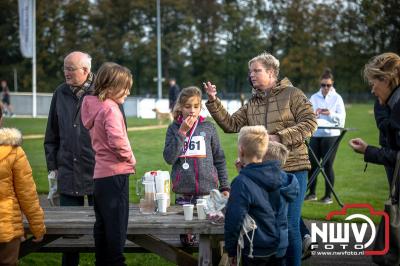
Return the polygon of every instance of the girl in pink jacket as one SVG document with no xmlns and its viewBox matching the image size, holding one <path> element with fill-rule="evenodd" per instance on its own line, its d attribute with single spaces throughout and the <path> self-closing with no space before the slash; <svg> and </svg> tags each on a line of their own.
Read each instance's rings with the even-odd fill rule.
<svg viewBox="0 0 400 266">
<path fill-rule="evenodd" d="M 83 124 L 90 132 L 92 146 L 95 152 L 94 187 L 94 208 L 96 219 L 94 230 L 96 264 L 103 263 L 110 265 L 125 265 L 123 251 L 125 243 L 129 212 L 129 175 L 135 172 L 136 161 L 131 148 L 122 114 L 118 105 L 123 104 L 130 91 L 133 82 L 131 72 L 126 68 L 115 63 L 106 62 L 100 68 L 94 82 L 95 91 L 94 96 L 85 96 L 82 105 L 81 116 Z"/>
</svg>

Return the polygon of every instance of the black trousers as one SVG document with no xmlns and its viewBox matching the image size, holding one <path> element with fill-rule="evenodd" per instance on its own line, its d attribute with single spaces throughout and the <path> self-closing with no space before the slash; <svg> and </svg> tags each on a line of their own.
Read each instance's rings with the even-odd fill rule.
<svg viewBox="0 0 400 266">
<path fill-rule="evenodd" d="M 340 137 L 338 136 L 334 137 L 311 137 L 309 146 L 310 146 L 316 156 L 316 158 L 320 163 L 322 160 L 338 138 Z M 333 169 L 333 165 L 336 154 L 338 147 L 337 145 L 329 157 L 324 167 L 325 172 L 333 188 L 335 178 Z M 309 151 L 309 156 L 312 168 L 309 172 L 309 182 L 312 175 L 317 168 L 317 161 L 313 157 Z M 310 185 L 310 194 L 314 194 L 314 196 L 316 192 L 317 176 Z M 327 181 L 325 179 L 325 196 L 330 197 L 332 192 L 329 186 Z"/>
<path fill-rule="evenodd" d="M 60 206 L 84 206 L 84 196 L 72 196 L 64 194 L 60 194 Z M 79 253 L 77 252 L 66 252 L 62 254 L 62 266 L 78 266 L 79 264 Z M 88 199 L 88 202 L 89 206 L 93 206 L 93 196 L 91 195 L 87 195 Z"/>
<path fill-rule="evenodd" d="M 126 240 L 129 211 L 129 177 L 128 173 L 123 175 L 119 175 L 96 179 L 94 181 L 94 208 L 96 220 L 94 226 L 95 251 L 96 265 L 105 265 L 109 266 L 120 265 L 125 265 L 125 258 L 123 252 Z"/>
</svg>

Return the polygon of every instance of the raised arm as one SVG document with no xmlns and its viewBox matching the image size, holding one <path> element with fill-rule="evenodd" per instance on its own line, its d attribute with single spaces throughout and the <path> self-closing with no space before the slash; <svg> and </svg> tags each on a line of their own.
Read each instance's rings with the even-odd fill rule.
<svg viewBox="0 0 400 266">
<path fill-rule="evenodd" d="M 216 86 L 209 82 L 206 83 L 204 87 L 208 95 L 208 101 L 206 102 L 206 106 L 211 115 L 219 126 L 222 128 L 225 133 L 234 133 L 239 132 L 242 127 L 247 125 L 248 122 L 247 117 L 247 104 L 243 106 L 237 111 L 233 114 L 231 116 L 223 106 L 220 100 L 216 95 Z"/>
<path fill-rule="evenodd" d="M 179 156 L 181 155 L 182 151 L 184 145 L 185 137 L 184 135 L 179 133 L 179 128 L 176 124 L 171 124 L 168 128 L 167 130 L 163 154 L 164 159 L 168 164 L 172 165 L 177 161 Z"/>
</svg>

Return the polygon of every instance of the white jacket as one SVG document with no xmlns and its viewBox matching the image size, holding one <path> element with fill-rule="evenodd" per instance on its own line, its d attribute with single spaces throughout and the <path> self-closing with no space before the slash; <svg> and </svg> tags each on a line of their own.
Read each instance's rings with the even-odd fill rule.
<svg viewBox="0 0 400 266">
<path fill-rule="evenodd" d="M 325 108 L 330 111 L 330 115 L 319 115 L 317 118 L 318 126 L 323 127 L 338 127 L 343 128 L 345 124 L 346 113 L 344 103 L 342 98 L 333 87 L 324 98 L 321 90 L 311 96 L 310 101 L 312 104 L 314 112 L 319 108 Z M 313 135 L 313 137 L 331 137 L 340 135 L 340 130 L 332 129 L 318 129 Z"/>
</svg>

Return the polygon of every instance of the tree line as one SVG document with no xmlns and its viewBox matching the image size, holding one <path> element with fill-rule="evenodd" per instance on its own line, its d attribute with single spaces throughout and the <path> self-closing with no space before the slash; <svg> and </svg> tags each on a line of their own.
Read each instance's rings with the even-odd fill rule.
<svg viewBox="0 0 400 266">
<path fill-rule="evenodd" d="M 343 93 L 355 93 L 368 91 L 361 77 L 361 68 L 371 56 L 388 51 L 400 53 L 400 2 L 396 0 L 355 0 L 351 1 L 329 0 L 323 1 L 297 0 L 161 0 L 162 76 L 166 79 L 174 76 L 181 86 L 201 85 L 203 81 L 210 80 L 217 84 L 219 91 L 227 96 L 251 92 L 247 80 L 247 61 L 263 51 L 269 51 L 281 61 L 281 77 L 287 76 L 296 86 L 308 93 L 319 88 L 319 78 L 325 67 L 330 67 L 335 77 L 335 87 Z M 128 67 L 133 72 L 134 84 L 132 95 L 157 95 L 156 4 L 156 0 L 83 0 L 51 1 L 37 0 L 37 83 L 39 92 L 52 92 L 63 80 L 62 64 L 64 56 L 72 50 L 87 51 L 93 58 L 93 71 L 106 61 L 113 61 Z M 31 91 L 31 60 L 22 57 L 19 48 L 18 21 L 18 0 L 1 0 L 0 5 L 0 79 L 5 79 L 12 85 L 14 68 L 18 71 L 20 91 Z M 163 91 L 166 96 L 168 84 L 163 82 Z"/>
</svg>

